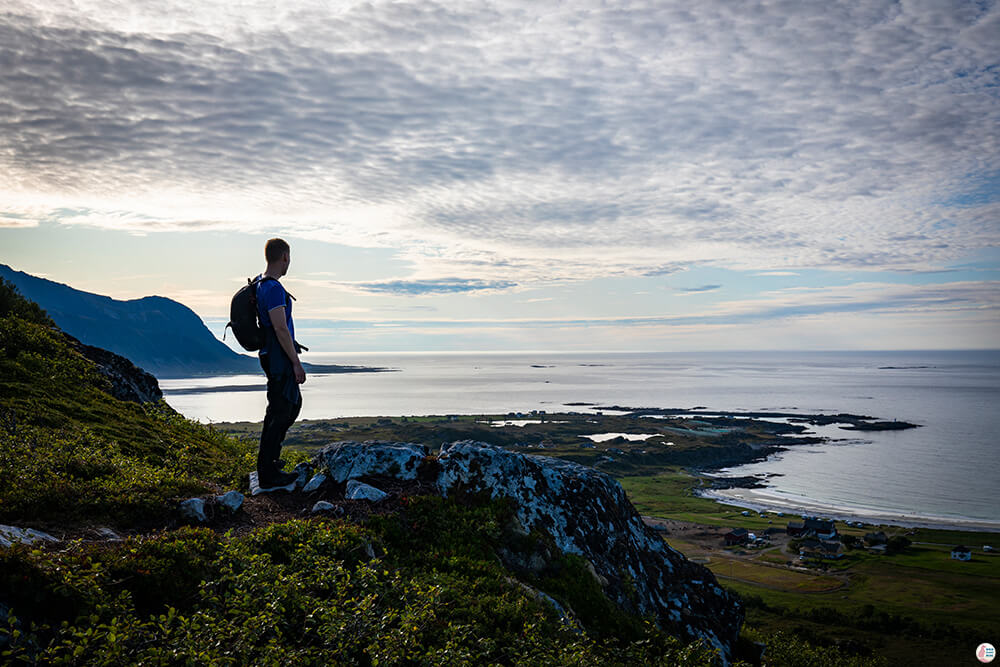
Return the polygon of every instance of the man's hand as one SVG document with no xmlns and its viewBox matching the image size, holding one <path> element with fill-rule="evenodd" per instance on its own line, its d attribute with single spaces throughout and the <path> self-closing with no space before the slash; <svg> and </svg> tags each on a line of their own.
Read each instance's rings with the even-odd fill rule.
<svg viewBox="0 0 1000 667">
<path fill-rule="evenodd" d="M 293 369 L 295 377 L 297 384 L 303 384 L 306 380 L 306 375 L 303 367 L 300 362 L 296 361 L 294 364 Z"/>
</svg>

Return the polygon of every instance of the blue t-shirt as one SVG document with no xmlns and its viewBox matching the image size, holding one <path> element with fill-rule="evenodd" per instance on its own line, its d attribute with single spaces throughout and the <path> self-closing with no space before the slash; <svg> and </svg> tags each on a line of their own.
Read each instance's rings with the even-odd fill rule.
<svg viewBox="0 0 1000 667">
<path fill-rule="evenodd" d="M 287 327 L 294 342 L 295 339 L 294 328 L 292 317 L 292 300 L 288 297 L 287 293 L 277 280 L 264 280 L 258 283 L 256 292 L 257 296 L 257 306 L 261 324 L 264 327 L 272 328 L 270 317 L 270 311 L 278 307 L 284 306 Z M 260 353 L 267 353 L 266 347 Z"/>
</svg>

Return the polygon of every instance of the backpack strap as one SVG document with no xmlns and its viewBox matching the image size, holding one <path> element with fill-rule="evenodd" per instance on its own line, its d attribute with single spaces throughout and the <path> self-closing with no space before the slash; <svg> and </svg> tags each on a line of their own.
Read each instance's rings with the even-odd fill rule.
<svg viewBox="0 0 1000 667">
<path fill-rule="evenodd" d="M 259 285 L 259 283 L 263 282 L 268 280 L 278 282 L 276 278 L 269 276 L 262 276 L 255 279 L 248 279 L 248 284 Z M 290 297 L 293 301 L 297 300 L 291 293 L 285 290 L 286 295 Z"/>
<path fill-rule="evenodd" d="M 256 290 L 259 283 L 269 280 L 279 282 L 276 278 L 263 275 L 255 279 L 248 279 L 248 284 L 254 285 L 255 295 L 256 297 Z M 293 341 L 297 354 L 304 350 L 308 352 L 308 348 L 293 340 Z M 297 300 L 291 293 L 285 290 L 285 294 L 293 301 Z"/>
</svg>

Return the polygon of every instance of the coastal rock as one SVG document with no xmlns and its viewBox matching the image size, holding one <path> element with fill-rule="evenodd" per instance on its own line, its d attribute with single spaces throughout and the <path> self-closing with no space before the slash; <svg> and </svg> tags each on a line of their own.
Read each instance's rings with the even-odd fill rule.
<svg viewBox="0 0 1000 667">
<path fill-rule="evenodd" d="M 368 476 L 389 476 L 405 480 L 416 479 L 420 465 L 429 452 L 425 446 L 411 443 L 395 443 L 343 441 L 327 445 L 318 453 L 317 458 L 326 468 L 329 475 L 335 482 L 342 483 L 349 479 L 355 479 Z"/>
<path fill-rule="evenodd" d="M 337 509 L 335 505 L 327 501 L 320 500 L 314 504 L 311 511 L 315 513 Z"/>
<path fill-rule="evenodd" d="M 9 547 L 16 543 L 30 544 L 41 541 L 50 542 L 60 542 L 57 538 L 36 529 L 28 529 L 5 525 L 0 525 L 0 547 Z"/>
<path fill-rule="evenodd" d="M 219 506 L 224 508 L 230 512 L 234 513 L 239 510 L 243 503 L 244 499 L 244 495 L 237 491 L 233 490 L 219 496 L 215 497 Z"/>
<path fill-rule="evenodd" d="M 353 500 L 368 500 L 374 502 L 378 502 L 388 497 L 388 494 L 370 485 L 352 479 L 347 482 L 345 498 Z"/>
<path fill-rule="evenodd" d="M 562 551 L 581 556 L 592 564 L 600 581 L 608 581 L 603 591 L 624 610 L 654 618 L 660 627 L 687 640 L 703 639 L 718 649 L 728 663 L 743 619 L 743 608 L 736 597 L 724 591 L 708 568 L 692 563 L 665 543 L 656 532 L 646 526 L 621 487 L 611 476 L 584 466 L 551 457 L 524 455 L 483 443 L 464 441 L 443 446 L 439 461 L 438 490 L 445 496 L 486 493 L 495 498 L 512 498 L 516 503 L 516 519 L 528 529 L 539 528 L 548 533 Z"/>
<path fill-rule="evenodd" d="M 186 519 L 200 523 L 207 522 L 207 517 L 205 513 L 205 501 L 200 498 L 191 498 L 180 503 L 179 507 L 181 515 Z"/>
<path fill-rule="evenodd" d="M 312 492 L 318 490 L 326 481 L 328 479 L 326 473 L 317 473 L 303 486 L 302 491 L 305 492 Z"/>
</svg>

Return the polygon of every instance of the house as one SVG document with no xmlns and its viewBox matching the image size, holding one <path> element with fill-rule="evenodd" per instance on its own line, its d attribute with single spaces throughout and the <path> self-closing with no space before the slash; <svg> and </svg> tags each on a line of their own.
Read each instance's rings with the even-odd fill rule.
<svg viewBox="0 0 1000 667">
<path fill-rule="evenodd" d="M 805 531 L 804 524 L 803 522 L 795 521 L 791 521 L 793 522 L 788 522 L 786 530 L 787 534 L 794 537 L 803 535 Z"/>
<path fill-rule="evenodd" d="M 726 546 L 741 544 L 746 544 L 749 538 L 748 530 L 744 528 L 735 528 L 725 535 L 725 542 Z"/>
<path fill-rule="evenodd" d="M 822 558 L 838 559 L 844 556 L 844 552 L 843 545 L 838 541 L 823 540 L 821 543 Z"/>
<path fill-rule="evenodd" d="M 960 545 L 953 548 L 951 552 L 951 558 L 956 560 L 967 561 L 971 561 L 971 551 L 969 548 Z"/>
<path fill-rule="evenodd" d="M 807 518 L 804 522 L 804 526 L 806 533 L 811 532 L 822 540 L 832 540 L 838 535 L 833 521 L 824 520 L 813 518 Z"/>
<path fill-rule="evenodd" d="M 809 539 L 802 542 L 799 552 L 801 556 L 808 557 L 815 557 L 827 559 L 837 559 L 843 557 L 843 547 L 840 542 L 824 540 Z"/>
<path fill-rule="evenodd" d="M 866 533 L 864 537 L 864 542 L 870 546 L 887 544 L 888 540 L 886 534 L 882 531 L 877 531 L 879 532 Z"/>
</svg>

